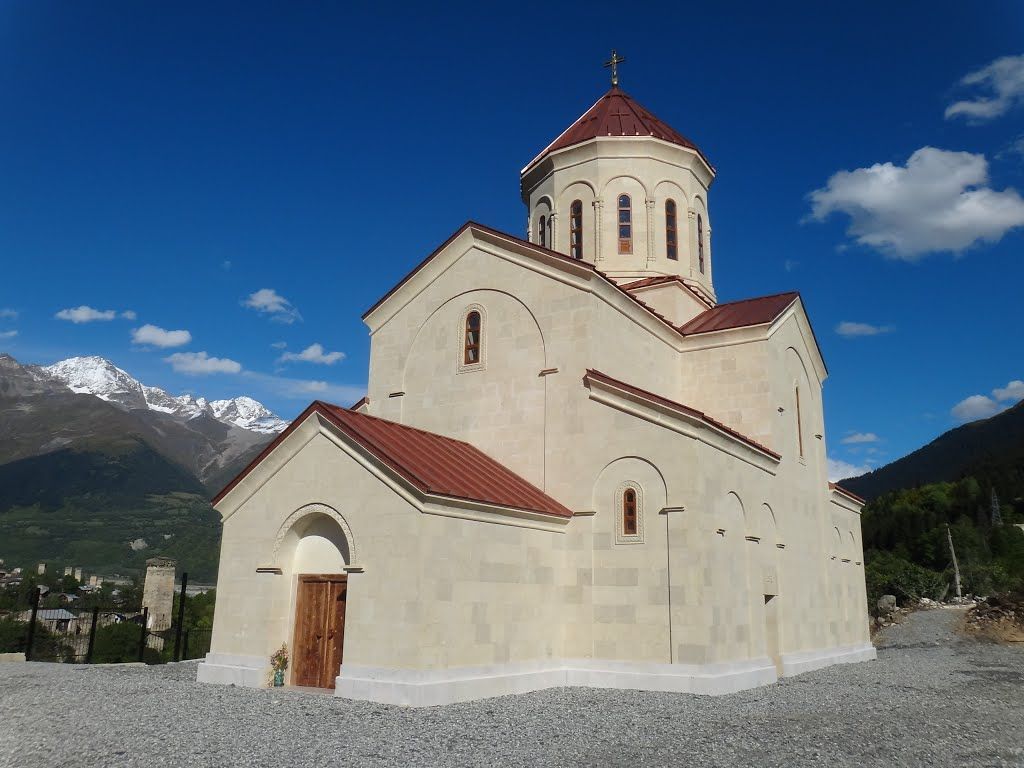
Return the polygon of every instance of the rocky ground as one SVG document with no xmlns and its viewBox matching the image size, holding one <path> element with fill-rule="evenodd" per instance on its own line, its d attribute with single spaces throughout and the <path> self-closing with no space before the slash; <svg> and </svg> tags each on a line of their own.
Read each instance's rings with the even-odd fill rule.
<svg viewBox="0 0 1024 768">
<path fill-rule="evenodd" d="M 195 684 L 195 663 L 151 667 L 94 667 L 36 664 L 0 664 L 0 766 L 34 767 L 81 766 L 290 766 L 567 766 L 1024 766 L 1024 647 L 979 642 L 956 632 L 964 610 L 938 609 L 918 612 L 878 633 L 879 661 L 834 667 L 783 680 L 777 685 L 721 697 L 562 688 L 441 708 L 409 710 L 286 691 L 236 689 Z"/>
</svg>

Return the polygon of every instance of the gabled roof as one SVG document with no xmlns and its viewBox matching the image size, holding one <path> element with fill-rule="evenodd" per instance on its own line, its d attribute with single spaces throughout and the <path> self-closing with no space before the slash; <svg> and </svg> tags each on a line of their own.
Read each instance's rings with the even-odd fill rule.
<svg viewBox="0 0 1024 768">
<path fill-rule="evenodd" d="M 550 153 L 599 137 L 626 137 L 645 136 L 660 139 L 696 151 L 713 171 L 709 161 L 693 142 L 659 119 L 619 88 L 613 85 L 598 101 L 550 144 L 529 164 L 528 168 Z"/>
<path fill-rule="evenodd" d="M 695 290 L 677 275 L 660 275 L 641 279 L 621 284 L 621 288 L 629 292 L 675 283 L 679 285 L 700 302 L 705 308 L 711 308 L 714 306 L 710 301 Z"/>
<path fill-rule="evenodd" d="M 473 221 L 468 221 L 425 258 L 362 315 L 364 320 L 427 265 L 449 245 L 467 230 L 475 230 L 493 237 L 503 239 L 548 257 L 552 257 L 591 271 L 616 290 L 673 331 L 684 336 L 773 322 L 799 295 L 796 291 L 717 305 L 709 309 L 682 326 L 676 326 L 670 320 L 640 299 L 633 291 L 639 287 L 638 283 L 649 281 L 653 284 L 662 278 L 648 278 L 621 285 L 591 264 Z"/>
<path fill-rule="evenodd" d="M 572 512 L 539 489 L 469 443 L 393 422 L 316 400 L 212 501 L 216 505 L 293 431 L 313 413 L 319 414 L 346 436 L 422 492 L 433 495 L 477 502 L 561 517 L 572 517 Z"/>
<path fill-rule="evenodd" d="M 720 422 L 701 411 L 619 380 L 593 369 L 588 369 L 584 377 L 584 383 L 594 380 L 620 389 L 642 398 L 672 409 L 680 411 L 720 431 L 741 442 L 778 460 L 781 459 L 781 455 L 764 445 Z"/>
<path fill-rule="evenodd" d="M 678 329 L 685 335 L 691 335 L 764 324 L 772 322 L 780 316 L 799 296 L 795 291 L 717 305 L 694 318 Z"/>
</svg>

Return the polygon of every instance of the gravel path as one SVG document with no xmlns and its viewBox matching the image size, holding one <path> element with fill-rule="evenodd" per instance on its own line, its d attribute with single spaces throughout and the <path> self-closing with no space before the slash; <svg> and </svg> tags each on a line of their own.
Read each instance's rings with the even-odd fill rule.
<svg viewBox="0 0 1024 768">
<path fill-rule="evenodd" d="M 1024 766 L 1024 648 L 983 644 L 957 637 L 952 630 L 963 612 L 943 609 L 913 614 L 903 626 L 887 628 L 879 640 L 879 661 L 831 668 L 784 680 L 776 685 L 722 697 L 576 689 L 560 689 L 432 709 L 408 710 L 287 691 L 239 689 L 195 684 L 195 663 L 150 667 L 93 667 L 39 664 L 0 664 L 0 766 L 23 768 L 70 766 L 216 766 L 283 766 L 299 768 L 339 765 L 367 766 L 506 765 L 539 766 L 589 765 L 612 766 Z"/>
</svg>

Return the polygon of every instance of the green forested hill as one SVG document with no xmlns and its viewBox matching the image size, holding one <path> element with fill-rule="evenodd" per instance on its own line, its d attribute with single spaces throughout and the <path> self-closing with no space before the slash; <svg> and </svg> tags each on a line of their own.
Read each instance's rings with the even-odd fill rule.
<svg viewBox="0 0 1024 768">
<path fill-rule="evenodd" d="M 902 600 L 922 596 L 937 598 L 950 593 L 954 577 L 949 542 L 951 536 L 958 559 L 965 593 L 984 594 L 1024 587 L 1024 531 L 1017 525 L 1024 522 L 1024 402 L 996 416 L 958 427 L 904 458 L 861 477 L 842 481 L 843 485 L 871 500 L 863 510 L 862 521 L 869 592 L 873 601 L 881 593 L 892 593 Z"/>
<path fill-rule="evenodd" d="M 953 482 L 965 477 L 974 477 L 983 488 L 994 487 L 1001 498 L 1008 499 L 1024 495 L 1024 401 L 991 418 L 966 424 L 945 433 L 927 445 L 900 459 L 865 475 L 840 481 L 842 485 L 869 500 L 899 489 L 907 489 L 931 483 Z"/>
<path fill-rule="evenodd" d="M 92 572 L 127 574 L 144 570 L 145 559 L 161 553 L 175 558 L 194 580 L 215 580 L 220 537 L 220 516 L 211 508 L 204 487 L 183 469 L 165 459 L 138 438 L 126 437 L 115 445 L 96 446 L 93 450 L 63 450 L 0 465 L 0 545 L 5 561 L 29 567 L 40 561 L 55 566 L 81 566 Z"/>
</svg>

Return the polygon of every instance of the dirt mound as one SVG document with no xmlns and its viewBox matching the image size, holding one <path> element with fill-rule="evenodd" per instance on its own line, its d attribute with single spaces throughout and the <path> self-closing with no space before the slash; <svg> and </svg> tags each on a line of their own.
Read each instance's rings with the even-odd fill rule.
<svg viewBox="0 0 1024 768">
<path fill-rule="evenodd" d="M 964 627 L 966 631 L 982 638 L 1000 642 L 1024 643 L 1024 591 L 990 596 L 977 603 L 967 614 Z"/>
</svg>

